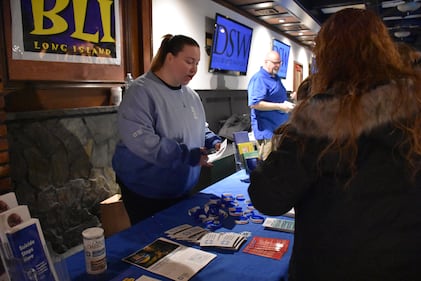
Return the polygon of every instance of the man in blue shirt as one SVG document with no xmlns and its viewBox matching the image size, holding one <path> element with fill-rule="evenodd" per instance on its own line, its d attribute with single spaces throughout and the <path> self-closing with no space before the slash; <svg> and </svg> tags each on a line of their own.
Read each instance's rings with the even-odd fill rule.
<svg viewBox="0 0 421 281">
<path fill-rule="evenodd" d="M 265 57 L 264 64 L 257 73 L 252 76 L 248 86 L 248 104 L 251 109 L 251 127 L 259 146 L 259 158 L 264 161 L 270 152 L 271 144 L 271 140 L 274 130 L 288 120 L 288 113 L 292 110 L 293 104 L 287 101 L 287 95 L 286 90 L 277 74 L 282 62 L 279 53 L 275 51 L 270 51 Z"/>
</svg>

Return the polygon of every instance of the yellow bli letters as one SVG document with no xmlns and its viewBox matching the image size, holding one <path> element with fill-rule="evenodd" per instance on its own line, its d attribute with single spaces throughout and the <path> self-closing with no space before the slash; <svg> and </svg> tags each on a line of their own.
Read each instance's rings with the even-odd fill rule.
<svg viewBox="0 0 421 281">
<path fill-rule="evenodd" d="M 88 0 L 73 0 L 73 7 L 75 30 L 70 36 L 74 38 L 84 40 L 84 41 L 96 43 L 101 42 L 115 42 L 115 39 L 111 35 L 111 10 L 112 0 L 97 0 L 99 5 L 103 30 L 104 34 L 100 41 L 99 38 L 99 34 L 98 30 L 95 34 L 84 33 L 85 19 L 86 18 L 87 4 Z M 44 0 L 31 0 L 34 22 L 34 28 L 31 34 L 38 35 L 52 35 L 62 33 L 68 29 L 68 24 L 65 19 L 57 14 L 67 8 L 70 0 L 56 0 L 55 6 L 50 11 L 44 11 Z M 43 26 L 43 22 L 44 16 L 52 21 L 52 27 L 45 29 Z"/>
</svg>

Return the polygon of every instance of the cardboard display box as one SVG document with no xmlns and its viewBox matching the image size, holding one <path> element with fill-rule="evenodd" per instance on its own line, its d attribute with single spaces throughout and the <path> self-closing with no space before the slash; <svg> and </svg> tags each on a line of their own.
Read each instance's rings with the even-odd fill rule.
<svg viewBox="0 0 421 281">
<path fill-rule="evenodd" d="M 100 203 L 101 223 L 104 230 L 104 236 L 107 237 L 126 229 L 130 227 L 131 224 L 122 200 L 121 199 L 121 194 L 116 194 L 106 199 Z"/>
</svg>

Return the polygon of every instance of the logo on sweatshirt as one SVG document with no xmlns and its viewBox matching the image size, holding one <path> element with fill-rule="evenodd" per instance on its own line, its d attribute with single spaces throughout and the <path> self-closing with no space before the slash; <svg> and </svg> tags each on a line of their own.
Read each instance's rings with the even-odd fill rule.
<svg viewBox="0 0 421 281">
<path fill-rule="evenodd" d="M 142 134 L 142 131 L 143 130 L 140 129 L 136 130 L 136 131 L 132 133 L 133 138 L 135 138 Z"/>
<path fill-rule="evenodd" d="M 194 107 L 192 106 L 191 105 L 191 109 L 193 116 L 194 119 L 198 119 L 198 116 L 196 111 Z"/>
</svg>

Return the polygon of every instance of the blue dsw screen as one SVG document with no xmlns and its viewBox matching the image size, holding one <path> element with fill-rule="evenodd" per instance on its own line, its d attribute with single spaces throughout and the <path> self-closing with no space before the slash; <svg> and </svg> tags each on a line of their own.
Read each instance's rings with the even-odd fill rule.
<svg viewBox="0 0 421 281">
<path fill-rule="evenodd" d="M 215 32 L 213 38 L 213 43 L 211 56 L 210 69 L 217 70 L 235 71 L 245 73 L 247 70 L 249 55 L 251 46 L 252 32 L 251 28 L 220 15 L 216 16 Z"/>
<path fill-rule="evenodd" d="M 287 71 L 288 67 L 288 63 L 290 50 L 290 46 L 276 39 L 274 39 L 273 42 L 273 47 L 272 49 L 277 51 L 280 55 L 282 62 L 282 63 L 278 72 L 278 75 L 282 78 L 286 78 Z"/>
</svg>

